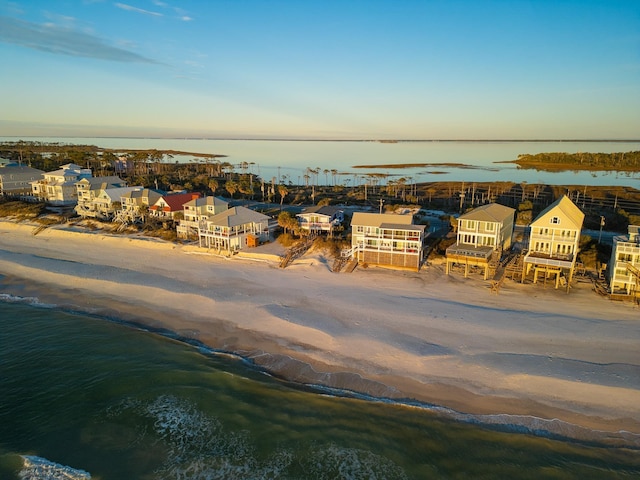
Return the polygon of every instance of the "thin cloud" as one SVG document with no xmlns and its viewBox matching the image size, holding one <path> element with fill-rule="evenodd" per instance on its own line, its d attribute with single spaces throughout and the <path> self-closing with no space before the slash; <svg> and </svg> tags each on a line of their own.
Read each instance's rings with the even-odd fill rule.
<svg viewBox="0 0 640 480">
<path fill-rule="evenodd" d="M 57 54 L 129 63 L 150 63 L 155 64 L 159 63 L 134 52 L 108 45 L 101 39 L 95 36 L 75 30 L 50 24 L 42 25 L 7 17 L 0 16 L 0 42 L 18 45 L 37 50 Z"/>
<path fill-rule="evenodd" d="M 162 13 L 146 10 L 126 4 L 120 3 L 115 3 L 114 5 L 118 8 L 128 11 L 130 11 L 146 15 L 153 16 L 161 17 L 164 16 Z"/>
</svg>

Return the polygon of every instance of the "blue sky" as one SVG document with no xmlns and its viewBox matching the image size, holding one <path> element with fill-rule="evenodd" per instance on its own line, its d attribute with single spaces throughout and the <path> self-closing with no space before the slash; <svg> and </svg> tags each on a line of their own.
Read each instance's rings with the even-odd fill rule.
<svg viewBox="0 0 640 480">
<path fill-rule="evenodd" d="M 0 85 L 0 135 L 210 137 L 380 139 L 640 139 L 640 0 L 566 1 L 455 1 L 244 0 L 210 1 L 106 0 L 0 1 Z"/>
</svg>

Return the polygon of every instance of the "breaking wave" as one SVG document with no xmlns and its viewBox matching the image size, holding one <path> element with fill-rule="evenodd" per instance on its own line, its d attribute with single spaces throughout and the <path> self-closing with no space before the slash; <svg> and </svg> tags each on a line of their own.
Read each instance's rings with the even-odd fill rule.
<svg viewBox="0 0 640 480">
<path fill-rule="evenodd" d="M 57 305 L 43 303 L 36 297 L 25 297 L 8 294 L 4 293 L 0 293 L 0 302 L 9 303 L 20 304 L 24 304 L 44 308 L 55 308 Z"/>
<path fill-rule="evenodd" d="M 71 467 L 55 463 L 43 458 L 35 456 L 22 456 L 24 463 L 23 469 L 19 473 L 20 480 L 87 480 L 91 479 L 91 475 L 87 471 L 71 468 Z"/>
<path fill-rule="evenodd" d="M 144 417 L 151 422 L 153 435 L 158 437 L 165 445 L 167 453 L 164 463 L 157 468 L 155 475 L 156 479 L 209 480 L 236 478 L 271 479 L 285 478 L 316 479 L 320 480 L 333 478 L 356 479 L 408 479 L 403 469 L 388 459 L 365 450 L 343 447 L 333 444 L 315 445 L 306 450 L 303 455 L 286 448 L 277 448 L 266 458 L 260 458 L 248 431 L 229 432 L 218 419 L 203 412 L 189 401 L 168 395 L 162 395 L 149 402 L 130 399 L 117 406 L 109 409 L 108 416 L 113 418 L 133 413 Z"/>
</svg>

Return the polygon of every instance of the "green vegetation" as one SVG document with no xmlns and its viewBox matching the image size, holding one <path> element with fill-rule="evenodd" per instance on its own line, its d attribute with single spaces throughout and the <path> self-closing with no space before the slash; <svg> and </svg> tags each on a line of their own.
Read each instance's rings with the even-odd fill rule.
<svg viewBox="0 0 640 480">
<path fill-rule="evenodd" d="M 507 163 L 516 163 L 520 168 L 542 170 L 549 171 L 578 170 L 599 171 L 626 171 L 631 172 L 640 171 L 640 151 L 634 151 L 630 152 L 610 153 L 591 153 L 587 152 L 569 153 L 555 152 L 551 153 L 527 154 L 523 154 L 519 155 L 517 160 Z"/>
<path fill-rule="evenodd" d="M 9 219 L 20 222 L 21 221 L 32 221 L 38 218 L 44 213 L 45 207 L 44 203 L 28 203 L 20 201 L 7 201 L 5 202 L 0 202 L 0 217 Z"/>
</svg>

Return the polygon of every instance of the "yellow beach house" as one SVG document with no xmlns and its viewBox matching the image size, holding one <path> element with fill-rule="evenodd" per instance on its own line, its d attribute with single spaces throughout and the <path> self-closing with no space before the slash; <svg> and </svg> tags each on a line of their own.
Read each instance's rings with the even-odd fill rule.
<svg viewBox="0 0 640 480">
<path fill-rule="evenodd" d="M 572 280 L 579 248 L 580 236 L 585 214 L 565 195 L 563 195 L 540 213 L 531 224 L 528 246 L 524 259 L 523 280 L 533 271 L 534 273 L 533 282 L 536 283 L 541 273 L 545 281 L 550 277 L 555 277 L 555 288 L 558 288 L 562 278 L 565 278 L 567 291 Z"/>
</svg>

